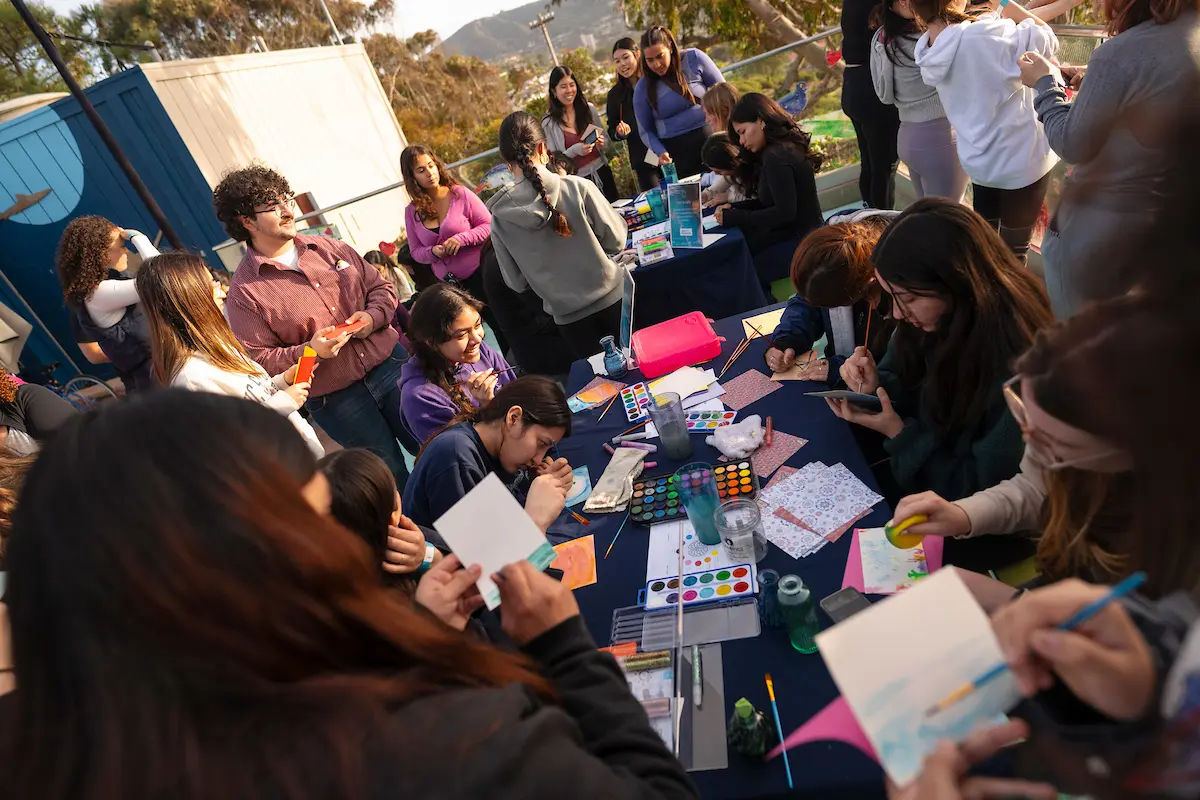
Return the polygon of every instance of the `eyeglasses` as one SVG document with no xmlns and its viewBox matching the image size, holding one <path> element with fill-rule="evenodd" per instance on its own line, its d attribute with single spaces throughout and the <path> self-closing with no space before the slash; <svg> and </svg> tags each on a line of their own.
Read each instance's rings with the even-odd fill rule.
<svg viewBox="0 0 1200 800">
<path fill-rule="evenodd" d="M 289 196 L 264 209 L 254 209 L 254 215 L 272 213 L 282 218 L 284 210 L 293 211 L 297 208 L 295 196 Z"/>
<path fill-rule="evenodd" d="M 1072 458 L 1063 458 L 1056 450 L 1054 440 L 1043 432 L 1039 430 L 1030 423 L 1027 408 L 1015 387 L 1021 379 L 1021 375 L 1015 375 L 1006 381 L 1002 388 L 1006 404 L 1024 435 L 1035 444 L 1049 459 L 1043 468 L 1053 471 L 1096 463 L 1121 453 L 1120 449 L 1114 448 L 1101 453 L 1092 453 Z"/>
</svg>

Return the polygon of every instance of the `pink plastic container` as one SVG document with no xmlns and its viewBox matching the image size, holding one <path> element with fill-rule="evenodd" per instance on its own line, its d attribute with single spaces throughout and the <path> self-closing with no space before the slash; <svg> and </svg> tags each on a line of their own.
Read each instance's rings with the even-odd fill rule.
<svg viewBox="0 0 1200 800">
<path fill-rule="evenodd" d="M 672 372 L 681 367 L 697 364 L 714 358 L 719 355 L 723 339 L 715 334 L 710 321 L 701 312 L 695 311 L 635 332 L 632 337 L 632 346 L 638 362 L 638 367 L 649 380 Z"/>
</svg>

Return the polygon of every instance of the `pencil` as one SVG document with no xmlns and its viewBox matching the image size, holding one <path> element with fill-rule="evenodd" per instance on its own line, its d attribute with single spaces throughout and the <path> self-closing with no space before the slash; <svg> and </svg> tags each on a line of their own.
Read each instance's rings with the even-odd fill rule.
<svg viewBox="0 0 1200 800">
<path fill-rule="evenodd" d="M 509 372 L 517 371 L 518 367 L 509 367 L 501 370 L 492 370 L 494 375 L 500 375 Z M 467 385 L 470 381 L 469 379 L 465 381 L 460 381 L 455 385 L 462 386 Z"/>
<path fill-rule="evenodd" d="M 590 526 L 590 521 L 586 518 L 572 510 L 568 510 L 572 517 L 573 517 L 582 524 L 586 526 Z"/>
<path fill-rule="evenodd" d="M 864 341 L 864 346 L 869 349 L 869 340 L 870 330 L 872 318 L 872 312 L 870 308 L 868 308 L 867 317 L 867 323 L 865 336 Z"/>
<path fill-rule="evenodd" d="M 629 515 L 628 513 L 622 522 L 608 548 L 607 549 L 603 558 L 606 559 L 611 551 L 622 531 L 629 519 Z"/>
<path fill-rule="evenodd" d="M 718 380 L 724 376 L 724 375 L 733 364 L 745 351 L 748 347 L 750 339 L 744 339 L 733 352 L 718 376 Z"/>
<path fill-rule="evenodd" d="M 1102 597 L 1086 605 L 1064 622 L 1056 626 L 1058 630 L 1069 631 L 1088 621 L 1097 614 L 1110 603 L 1127 595 L 1143 584 L 1148 576 L 1143 572 L 1135 572 L 1116 584 Z M 932 716 L 950 707 L 1008 670 L 1008 664 L 1000 663 L 973 680 L 953 691 L 939 702 L 927 710 L 925 716 Z"/>
<path fill-rule="evenodd" d="M 785 741 L 782 727 L 775 696 L 772 678 L 767 672 L 765 679 L 769 697 L 780 742 Z M 782 752 L 787 778 L 789 790 L 794 789 L 793 780 L 786 747 Z"/>
<path fill-rule="evenodd" d="M 597 420 L 597 425 L 602 420 L 614 403 L 616 399 L 620 396 L 619 392 L 613 396 L 605 407 L 601 414 Z"/>
</svg>

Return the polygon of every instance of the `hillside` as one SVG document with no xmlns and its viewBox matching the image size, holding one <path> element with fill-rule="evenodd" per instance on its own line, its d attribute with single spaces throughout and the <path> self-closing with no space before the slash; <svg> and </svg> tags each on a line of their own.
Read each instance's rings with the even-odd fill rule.
<svg viewBox="0 0 1200 800">
<path fill-rule="evenodd" d="M 460 54 L 474 56 L 490 62 L 498 62 L 513 58 L 547 53 L 541 31 L 528 29 L 528 23 L 546 10 L 545 0 L 476 20 L 464 26 L 442 43 L 446 55 Z M 615 11 L 611 0 L 566 0 L 553 8 L 555 18 L 548 27 L 554 47 L 558 50 L 582 47 L 607 49 L 620 37 L 635 34 L 625 27 L 621 14 Z"/>
</svg>

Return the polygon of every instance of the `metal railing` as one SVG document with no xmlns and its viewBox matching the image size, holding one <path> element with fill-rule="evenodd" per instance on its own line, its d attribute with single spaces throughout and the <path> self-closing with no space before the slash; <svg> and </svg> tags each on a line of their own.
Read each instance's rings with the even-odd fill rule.
<svg viewBox="0 0 1200 800">
<path fill-rule="evenodd" d="M 723 73 L 734 72 L 769 58 L 812 44 L 820 42 L 841 32 L 840 25 L 791 43 L 720 68 Z M 405 182 L 399 181 L 352 198 L 315 210 L 297 218 L 298 223 L 402 187 Z M 1057 35 L 1102 38 L 1107 35 L 1104 27 L 1065 24 L 1057 25 L 1052 26 Z M 448 168 L 453 169 L 499 155 L 498 147 L 468 157 L 449 164 Z M 230 245 L 232 239 L 217 246 L 219 248 Z"/>
</svg>

